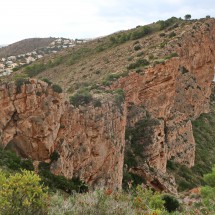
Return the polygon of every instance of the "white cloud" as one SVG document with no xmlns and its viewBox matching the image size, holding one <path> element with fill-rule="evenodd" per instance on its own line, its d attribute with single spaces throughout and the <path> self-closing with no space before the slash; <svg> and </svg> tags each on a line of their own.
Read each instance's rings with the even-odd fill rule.
<svg viewBox="0 0 215 215">
<path fill-rule="evenodd" d="M 165 19 L 172 16 L 183 17 L 186 13 L 190 13 L 194 18 L 198 18 L 207 15 L 215 16 L 215 12 L 213 8 L 213 2 L 209 0 L 205 0 L 204 3 L 199 0 L 194 1 L 194 0 L 187 1 L 183 0 L 161 0 L 163 1 L 154 0 L 149 1 L 137 0 L 66 0 L 2 0 L 1 4 L 0 23 L 0 44 L 10 43 L 22 39 L 32 37 L 62 36 L 74 38 L 81 37 L 91 37 L 109 34 L 116 31 L 130 28 L 141 25 L 161 19 Z"/>
</svg>

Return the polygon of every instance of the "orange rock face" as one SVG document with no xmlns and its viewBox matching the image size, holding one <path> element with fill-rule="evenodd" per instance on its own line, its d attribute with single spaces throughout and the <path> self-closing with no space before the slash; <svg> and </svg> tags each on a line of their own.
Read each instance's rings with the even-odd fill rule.
<svg viewBox="0 0 215 215">
<path fill-rule="evenodd" d="M 123 103 L 121 107 L 116 105 L 112 95 L 108 95 L 101 99 L 101 107 L 95 107 L 92 105 L 82 106 L 78 109 L 71 106 L 65 98 L 64 94 L 55 93 L 46 83 L 34 80 L 32 80 L 20 87 L 16 87 L 15 84 L 2 84 L 0 88 L 0 114 L 1 118 L 0 125 L 0 144 L 7 148 L 11 148 L 24 157 L 29 157 L 35 160 L 43 161 L 49 159 L 50 156 L 56 149 L 60 155 L 60 158 L 52 164 L 52 171 L 56 174 L 61 174 L 71 179 L 74 175 L 78 176 L 92 186 L 106 186 L 114 189 L 121 188 L 124 153 L 124 135 L 126 119 L 123 113 Z"/>
<path fill-rule="evenodd" d="M 209 111 L 209 99 L 211 92 L 211 86 L 214 75 L 215 55 L 215 21 L 211 20 L 209 24 L 210 28 L 206 25 L 202 25 L 198 31 L 192 32 L 187 31 L 180 36 L 176 41 L 174 45 L 178 56 L 158 65 L 144 70 L 139 74 L 134 72 L 129 74 L 129 76 L 120 79 L 111 86 L 112 89 L 121 88 L 126 92 L 126 102 L 128 107 L 132 104 L 137 107 L 144 106 L 145 110 L 149 113 L 152 119 L 159 119 L 160 125 L 156 127 L 152 125 L 152 132 L 151 136 L 155 140 L 150 140 L 144 143 L 144 138 L 141 143 L 146 145 L 150 143 L 150 147 L 145 147 L 143 153 L 144 161 L 156 169 L 165 173 L 167 160 L 173 159 L 177 162 L 184 164 L 190 167 L 194 165 L 195 151 L 195 141 L 193 136 L 191 120 L 197 118 L 201 113 Z M 128 128 L 134 128 L 136 123 L 144 119 L 144 115 L 131 113 L 129 107 L 128 109 L 128 120 L 127 124 Z M 140 162 L 138 168 L 140 169 L 142 164 Z M 142 140 L 138 140 L 140 144 Z"/>
</svg>

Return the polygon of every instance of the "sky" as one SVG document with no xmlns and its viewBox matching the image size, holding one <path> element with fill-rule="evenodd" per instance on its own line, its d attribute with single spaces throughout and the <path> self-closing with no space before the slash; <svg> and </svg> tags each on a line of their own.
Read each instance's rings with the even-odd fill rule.
<svg viewBox="0 0 215 215">
<path fill-rule="evenodd" d="M 136 27 L 138 25 L 143 25 L 158 21 L 159 20 L 164 20 L 173 16 L 182 18 L 187 14 L 191 14 L 192 18 L 201 18 L 210 15 L 211 17 L 215 17 L 215 0 L 129 0 L 1 0 L 0 5 L 0 44 L 10 44 L 26 38 L 43 37 L 62 37 L 74 39 L 79 38 L 94 38 L 110 34 L 120 30 L 125 30 Z"/>
</svg>

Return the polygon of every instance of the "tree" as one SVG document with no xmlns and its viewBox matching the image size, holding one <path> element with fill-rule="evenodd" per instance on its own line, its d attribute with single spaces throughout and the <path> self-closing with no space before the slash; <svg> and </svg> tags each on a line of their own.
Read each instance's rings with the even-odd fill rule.
<svg viewBox="0 0 215 215">
<path fill-rule="evenodd" d="M 33 172 L 24 170 L 20 173 L 16 173 L 15 175 L 10 175 L 7 177 L 0 169 L 0 214 L 9 215 L 22 215 L 20 214 L 30 215 L 34 214 L 35 215 L 43 214 L 44 210 L 46 209 L 47 203 L 47 199 L 48 195 L 47 193 L 47 189 L 40 184 L 40 180 L 41 181 L 40 177 Z"/>
<path fill-rule="evenodd" d="M 189 14 L 187 14 L 184 16 L 185 20 L 190 20 L 191 19 L 191 15 Z"/>
</svg>

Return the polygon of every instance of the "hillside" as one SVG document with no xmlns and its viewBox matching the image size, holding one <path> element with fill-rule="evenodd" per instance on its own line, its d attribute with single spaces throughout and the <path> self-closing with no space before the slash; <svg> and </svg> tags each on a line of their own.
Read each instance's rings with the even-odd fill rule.
<svg viewBox="0 0 215 215">
<path fill-rule="evenodd" d="M 38 161 L 48 161 L 53 152 L 58 155 L 50 168 L 52 173 L 70 178 L 78 176 L 93 188 L 105 186 L 114 189 L 121 189 L 122 185 L 127 187 L 129 180 L 142 182 L 156 190 L 168 192 L 177 195 L 177 182 L 179 186 L 179 191 L 198 185 L 202 182 L 202 174 L 210 170 L 212 163 L 209 164 L 202 152 L 202 144 L 213 145 L 213 141 L 206 137 L 198 137 L 200 126 L 197 120 L 202 120 L 202 115 L 210 112 L 210 97 L 212 90 L 212 81 L 214 76 L 215 50 L 214 36 L 215 32 L 215 19 L 206 19 L 187 21 L 173 17 L 165 21 L 159 21 L 146 26 L 138 26 L 133 29 L 116 33 L 112 35 L 83 43 L 58 53 L 47 56 L 15 72 L 11 76 L 3 77 L 0 87 L 1 120 L 0 135 L 0 143 L 6 148 L 12 149 L 22 156 Z M 191 175 L 190 181 L 181 174 L 181 170 Z M 210 168 L 199 167 L 205 161 Z M 44 82 L 31 78 L 44 79 Z"/>
<path fill-rule="evenodd" d="M 0 58 L 6 58 L 4 57 L 14 56 L 27 53 L 27 52 L 31 52 L 38 48 L 44 47 L 47 46 L 57 38 L 31 38 L 29 39 L 25 39 L 9 45 L 4 47 L 0 48 Z"/>
<path fill-rule="evenodd" d="M 109 36 L 94 40 L 88 42 L 69 49 L 60 53 L 40 60 L 32 64 L 32 68 L 30 67 L 21 71 L 27 72 L 28 70 L 32 72 L 26 76 L 41 78 L 48 78 L 53 82 L 61 85 L 65 91 L 71 93 L 77 88 L 103 82 L 110 74 L 114 74 L 118 75 L 127 73 L 135 70 L 139 71 L 144 68 L 152 66 L 156 64 L 162 63 L 172 57 L 177 56 L 177 49 L 180 48 L 181 42 L 181 38 L 185 32 L 190 31 L 190 35 L 207 23 L 207 20 L 186 21 L 179 19 L 173 17 L 165 21 L 159 21 L 146 26 L 137 26 L 136 28 L 126 31 L 122 31 Z M 143 59 L 147 61 L 146 65 L 140 60 Z M 49 62 L 53 62 L 54 65 L 48 65 Z"/>
</svg>

